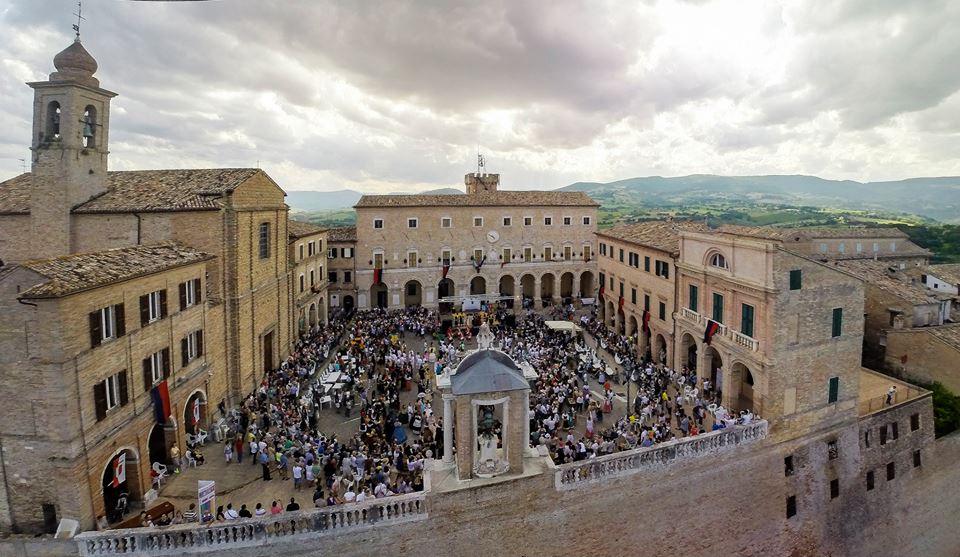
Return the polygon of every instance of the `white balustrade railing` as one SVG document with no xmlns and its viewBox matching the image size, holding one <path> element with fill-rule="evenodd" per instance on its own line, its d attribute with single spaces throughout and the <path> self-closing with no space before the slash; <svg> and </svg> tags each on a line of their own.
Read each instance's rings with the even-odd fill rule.
<svg viewBox="0 0 960 557">
<path fill-rule="evenodd" d="M 738 345 L 746 348 L 751 351 L 759 351 L 759 342 L 755 339 L 738 331 L 730 330 L 730 335 L 733 341 Z"/>
<path fill-rule="evenodd" d="M 674 462 L 715 455 L 765 438 L 769 429 L 766 420 L 759 420 L 747 425 L 738 425 L 692 437 L 672 440 L 649 447 L 635 449 L 602 456 L 592 459 L 560 465 L 556 473 L 555 486 L 558 491 L 565 491 L 609 478 L 630 475 L 641 471 L 662 468 Z"/>
<path fill-rule="evenodd" d="M 687 307 L 681 307 L 681 315 L 686 318 L 698 324 L 703 324 L 703 316 Z"/>
<path fill-rule="evenodd" d="M 424 492 L 337 506 L 204 525 L 190 524 L 162 527 L 123 529 L 81 533 L 75 538 L 81 556 L 115 555 L 122 554 L 154 556 L 181 555 L 185 553 L 228 552 L 233 548 L 260 546 L 280 542 L 286 539 L 307 538 L 364 530 L 380 525 L 391 525 L 428 519 Z"/>
</svg>

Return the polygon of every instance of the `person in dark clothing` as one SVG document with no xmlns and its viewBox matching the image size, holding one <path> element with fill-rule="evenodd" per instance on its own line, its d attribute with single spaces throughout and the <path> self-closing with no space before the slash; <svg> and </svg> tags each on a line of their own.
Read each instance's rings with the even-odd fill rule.
<svg viewBox="0 0 960 557">
<path fill-rule="evenodd" d="M 269 464 L 269 459 L 266 451 L 264 451 L 259 453 L 259 457 L 262 468 L 262 477 L 263 481 L 270 481 L 271 479 Z"/>
<path fill-rule="evenodd" d="M 290 503 L 286 506 L 286 510 L 287 512 L 298 511 L 300 510 L 300 505 L 296 502 L 294 497 L 290 497 Z"/>
</svg>

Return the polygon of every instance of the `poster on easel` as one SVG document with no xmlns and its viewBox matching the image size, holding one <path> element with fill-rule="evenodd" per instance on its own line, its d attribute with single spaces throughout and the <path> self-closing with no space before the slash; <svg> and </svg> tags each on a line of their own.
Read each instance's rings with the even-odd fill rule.
<svg viewBox="0 0 960 557">
<path fill-rule="evenodd" d="M 198 480 L 198 492 L 199 514 L 201 522 L 209 522 L 214 520 L 213 510 L 215 507 L 215 481 Z"/>
</svg>

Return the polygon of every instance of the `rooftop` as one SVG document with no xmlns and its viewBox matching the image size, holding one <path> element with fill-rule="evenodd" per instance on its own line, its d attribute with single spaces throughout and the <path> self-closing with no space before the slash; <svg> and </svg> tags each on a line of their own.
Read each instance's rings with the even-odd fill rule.
<svg viewBox="0 0 960 557">
<path fill-rule="evenodd" d="M 186 169 L 119 171 L 108 171 L 106 192 L 74 208 L 74 213 L 148 212 L 198 210 L 218 210 L 222 205 L 221 198 L 261 171 L 255 168 L 224 168 L 220 169 Z M 30 195 L 31 173 L 25 173 L 0 183 L 0 214 L 28 214 L 30 210 Z"/>
<path fill-rule="evenodd" d="M 783 229 L 791 235 L 798 235 L 807 239 L 830 238 L 906 238 L 909 236 L 897 228 L 893 227 L 842 227 L 814 228 L 805 228 Z"/>
<path fill-rule="evenodd" d="M 70 255 L 46 260 L 23 261 L 19 266 L 36 272 L 47 279 L 21 293 L 20 298 L 45 298 L 60 297 L 118 282 L 149 275 L 176 267 L 209 260 L 213 256 L 176 243 L 159 244 L 113 249 L 94 253 Z"/>
<path fill-rule="evenodd" d="M 893 377 L 865 368 L 861 368 L 859 380 L 858 403 L 858 414 L 862 416 L 922 397 L 930 392 Z M 888 391 L 892 385 L 897 390 L 893 396 L 890 405 L 886 402 Z"/>
<path fill-rule="evenodd" d="M 945 324 L 940 326 L 923 328 L 928 333 L 936 337 L 948 345 L 960 350 L 960 323 L 955 323 L 953 324 Z"/>
<path fill-rule="evenodd" d="M 709 230 L 703 223 L 688 221 L 648 221 L 638 223 L 619 226 L 597 232 L 598 236 L 603 236 L 647 247 L 674 254 L 679 252 L 679 232 L 687 231 L 705 232 Z"/>
<path fill-rule="evenodd" d="M 723 225 L 714 231 L 720 234 L 725 234 L 743 236 L 768 240 L 782 241 L 788 231 L 785 229 L 773 227 L 756 227 L 737 225 Z"/>
<path fill-rule="evenodd" d="M 535 191 L 498 191 L 489 193 L 437 195 L 364 195 L 354 207 L 359 208 L 443 206 L 468 206 L 472 207 L 485 206 L 581 206 L 598 207 L 599 204 L 583 192 Z"/>
<path fill-rule="evenodd" d="M 936 295 L 914 278 L 902 271 L 896 266 L 884 261 L 875 261 L 871 259 L 863 259 L 859 260 L 853 260 L 833 261 L 834 265 L 864 280 L 865 282 L 899 297 L 906 302 L 914 305 L 930 303 L 936 299 Z"/>
<path fill-rule="evenodd" d="M 356 235 L 356 227 L 339 227 L 328 229 L 328 242 L 355 242 L 357 238 Z"/>
<path fill-rule="evenodd" d="M 529 385 L 522 372 L 515 362 L 506 354 L 498 350 L 488 349 L 479 349 L 465 357 L 458 365 L 450 380 L 453 394 L 470 394 L 529 389 Z"/>
<path fill-rule="evenodd" d="M 938 265 L 929 265 L 920 269 L 925 273 L 931 275 L 945 282 L 948 282 L 954 285 L 960 285 L 960 264 L 942 264 Z"/>
<path fill-rule="evenodd" d="M 288 232 L 288 236 L 291 238 L 301 238 L 307 236 L 322 233 L 328 229 L 306 222 L 289 219 L 287 224 Z"/>
</svg>

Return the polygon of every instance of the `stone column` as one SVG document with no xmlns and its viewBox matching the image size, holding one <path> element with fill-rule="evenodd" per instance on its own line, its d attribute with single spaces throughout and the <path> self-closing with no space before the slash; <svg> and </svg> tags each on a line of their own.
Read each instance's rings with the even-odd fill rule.
<svg viewBox="0 0 960 557">
<path fill-rule="evenodd" d="M 443 394 L 443 410 L 444 432 L 443 430 L 444 452 L 442 457 L 442 461 L 445 465 L 454 463 L 454 440 L 453 434 L 454 422 L 453 407 L 454 395 Z"/>
<path fill-rule="evenodd" d="M 542 309 L 543 305 L 542 302 L 541 277 L 535 275 L 534 292 L 534 309 L 538 310 Z"/>
<path fill-rule="evenodd" d="M 522 410 L 523 418 L 523 423 L 522 427 L 523 435 L 523 442 L 521 445 L 521 454 L 525 457 L 529 447 L 531 438 L 529 414 L 529 390 L 523 392 Z"/>
</svg>

